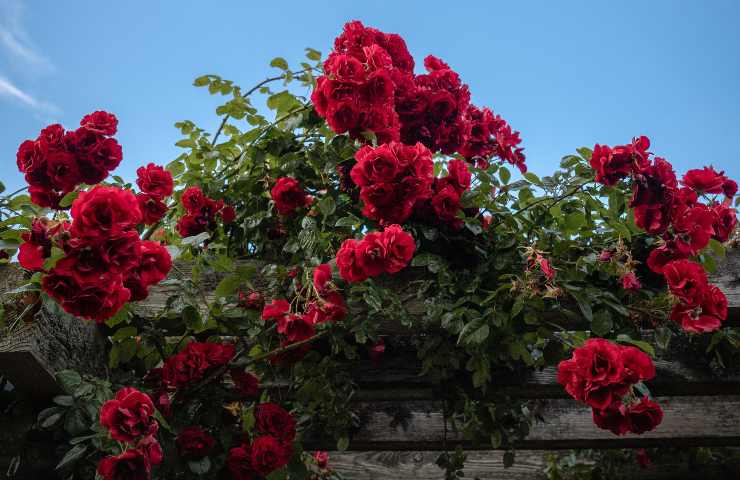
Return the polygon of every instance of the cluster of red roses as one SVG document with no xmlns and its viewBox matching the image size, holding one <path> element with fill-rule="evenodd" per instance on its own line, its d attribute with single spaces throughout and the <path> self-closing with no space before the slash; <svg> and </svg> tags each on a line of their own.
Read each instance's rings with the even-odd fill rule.
<svg viewBox="0 0 740 480">
<path fill-rule="evenodd" d="M 170 389 L 180 389 L 192 386 L 204 379 L 206 375 L 231 361 L 235 354 L 235 348 L 233 344 L 223 344 L 211 342 L 191 342 L 180 352 L 167 358 L 162 368 L 161 377 L 163 386 Z"/>
<path fill-rule="evenodd" d="M 276 322 L 277 332 L 282 335 L 281 348 L 286 346 L 309 339 L 316 334 L 315 325 L 330 322 L 339 322 L 347 315 L 347 308 L 342 296 L 335 288 L 332 282 L 332 273 L 330 264 L 322 264 L 315 268 L 313 274 L 313 286 L 318 298 L 309 302 L 303 314 L 295 314 L 290 312 L 290 303 L 283 299 L 276 299 L 264 306 L 262 313 L 262 320 Z M 311 347 L 307 344 L 285 354 L 278 355 L 271 359 L 272 363 L 281 363 L 299 360 Z"/>
<path fill-rule="evenodd" d="M 724 293 L 718 287 L 709 284 L 706 272 L 702 266 L 689 260 L 673 260 L 663 267 L 663 273 L 668 284 L 670 291 L 678 300 L 671 313 L 671 319 L 687 331 L 697 333 L 714 331 L 720 328 L 722 321 L 726 320 L 728 309 L 728 301 Z"/>
<path fill-rule="evenodd" d="M 216 217 L 219 216 L 224 224 L 231 224 L 235 219 L 236 213 L 233 207 L 224 204 L 223 200 L 214 200 L 206 196 L 200 188 L 196 186 L 191 186 L 184 191 L 181 198 L 181 202 L 186 211 L 186 215 L 182 216 L 178 221 L 176 227 L 179 234 L 183 237 L 190 237 L 208 231 L 212 231 L 216 229 Z"/>
<path fill-rule="evenodd" d="M 276 404 L 270 403 L 263 403 L 256 406 L 254 410 L 255 426 L 255 431 L 252 438 L 245 437 L 241 446 L 230 449 L 227 460 L 227 469 L 235 480 L 254 480 L 265 477 L 271 473 L 287 465 L 293 453 L 292 443 L 296 434 L 296 423 L 292 415 Z"/>
<path fill-rule="evenodd" d="M 102 322 L 114 315 L 129 300 L 137 301 L 148 297 L 148 287 L 164 280 L 171 267 L 171 258 L 166 248 L 156 242 L 141 240 L 135 226 L 141 223 L 141 212 L 136 197 L 132 192 L 116 187 L 98 186 L 88 191 L 82 192 L 72 205 L 71 213 L 73 220 L 71 224 L 50 222 L 42 219 L 35 221 L 30 232 L 24 236 L 25 242 L 21 247 L 20 261 L 24 268 L 40 271 L 53 246 L 59 247 L 64 254 L 46 274 L 41 281 L 45 292 L 59 303 L 65 311 L 77 316 Z"/>
<path fill-rule="evenodd" d="M 736 212 L 730 205 L 738 189 L 737 183 L 711 167 L 689 170 L 682 179 L 680 188 L 671 164 L 663 158 L 657 157 L 651 158 L 649 139 L 645 136 L 633 139 L 631 144 L 612 148 L 596 144 L 590 163 L 596 171 L 596 180 L 606 185 L 613 185 L 627 176 L 631 176 L 633 193 L 630 206 L 633 210 L 636 225 L 651 234 L 661 236 L 663 244 L 651 252 L 646 263 L 653 272 L 665 275 L 670 284 L 676 285 L 679 279 L 691 278 L 693 282 L 705 286 L 692 295 L 678 295 L 681 302 L 673 312 L 672 319 L 682 325 L 684 329 L 695 332 L 716 330 L 726 315 L 726 299 L 719 289 L 708 286 L 701 266 L 686 260 L 706 247 L 711 239 L 723 242 L 728 240 L 737 223 Z M 625 287 L 640 285 L 636 278 L 629 277 Z M 723 202 L 707 196 L 724 193 L 725 198 Z M 699 202 L 700 196 L 708 200 L 707 204 Z M 672 280 L 668 279 L 667 270 L 671 270 Z M 675 263 L 674 268 L 667 267 Z"/>
<path fill-rule="evenodd" d="M 636 383 L 652 379 L 655 375 L 655 368 L 649 356 L 635 347 L 619 345 L 600 338 L 594 338 L 586 341 L 583 346 L 575 349 L 571 359 L 560 362 L 558 369 L 558 381 L 573 398 L 589 405 L 593 410 L 593 418 L 596 425 L 619 435 L 631 432 L 640 434 L 653 429 L 662 422 L 663 412 L 659 405 L 646 397 L 636 400 L 632 388 Z"/>
<path fill-rule="evenodd" d="M 160 463 L 163 459 L 163 454 L 161 446 L 155 436 L 158 430 L 159 425 L 154 417 L 155 407 L 148 395 L 132 387 L 127 387 L 118 391 L 114 399 L 106 402 L 101 408 L 99 418 L 100 424 L 109 431 L 111 438 L 126 445 L 126 449 L 118 455 L 105 457 L 98 465 L 97 472 L 105 480 L 117 480 L 125 478 L 147 479 L 151 478 L 151 467 Z"/>
<path fill-rule="evenodd" d="M 316 112 L 327 120 L 330 127 L 337 133 L 348 133 L 353 138 L 362 138 L 365 132 L 373 132 L 379 144 L 398 140 L 410 146 L 420 141 L 434 152 L 439 151 L 445 154 L 459 153 L 485 168 L 490 157 L 496 156 L 519 167 L 522 172 L 526 171 L 519 135 L 502 119 L 487 109 L 480 109 L 470 104 L 469 89 L 446 63 L 431 55 L 425 58 L 424 64 L 428 73 L 417 75 L 413 72 L 414 62 L 402 38 L 396 34 L 389 34 L 364 26 L 359 20 L 345 24 L 342 34 L 335 39 L 334 49 L 324 64 L 325 75 L 319 77 L 312 98 Z"/>
<path fill-rule="evenodd" d="M 344 241 L 336 255 L 336 264 L 343 279 L 350 283 L 360 282 L 372 277 L 378 276 L 384 273 L 394 274 L 406 267 L 412 258 L 416 247 L 413 237 L 397 225 L 390 225 L 381 232 L 371 232 L 366 234 L 362 240 L 348 239 Z"/>
<path fill-rule="evenodd" d="M 110 137 L 117 132 L 117 118 L 112 114 L 100 110 L 83 117 L 77 130 L 67 131 L 59 124 L 49 125 L 42 130 L 36 140 L 26 140 L 20 146 L 17 153 L 17 165 L 29 185 L 31 200 L 39 206 L 59 209 L 60 200 L 82 183 L 92 185 L 100 182 L 122 161 L 122 149 L 116 140 Z"/>
<path fill-rule="evenodd" d="M 137 184 L 141 191 L 136 196 L 142 215 L 142 223 L 149 225 L 155 224 L 162 220 L 168 209 L 167 205 L 164 203 L 164 199 L 172 195 L 174 188 L 174 182 L 171 173 L 160 166 L 150 163 L 145 167 L 139 167 L 137 170 Z"/>
</svg>

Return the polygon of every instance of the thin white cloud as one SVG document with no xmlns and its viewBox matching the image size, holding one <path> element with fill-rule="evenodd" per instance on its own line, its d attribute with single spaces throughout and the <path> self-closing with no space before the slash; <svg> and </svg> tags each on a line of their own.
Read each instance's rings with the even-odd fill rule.
<svg viewBox="0 0 740 480">
<path fill-rule="evenodd" d="M 54 105 L 47 102 L 41 101 L 17 87 L 4 77 L 0 76 L 0 96 L 13 99 L 35 110 L 43 111 L 50 114 L 59 113 L 59 108 Z"/>
<path fill-rule="evenodd" d="M 40 70 L 53 71 L 54 67 L 51 61 L 34 49 L 31 41 L 23 26 L 22 21 L 24 6 L 21 0 L 0 0 L 0 45 L 3 49 L 11 62 L 19 66 L 32 67 Z"/>
</svg>

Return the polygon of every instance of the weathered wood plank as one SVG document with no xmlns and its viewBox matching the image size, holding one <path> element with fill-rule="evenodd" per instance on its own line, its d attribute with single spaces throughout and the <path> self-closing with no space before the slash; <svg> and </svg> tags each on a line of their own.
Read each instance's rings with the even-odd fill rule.
<svg viewBox="0 0 740 480">
<path fill-rule="evenodd" d="M 538 422 L 534 425 L 528 437 L 516 447 L 528 449 L 606 448 L 624 448 L 668 445 L 675 446 L 711 445 L 740 446 L 740 396 L 696 396 L 692 397 L 656 397 L 666 413 L 663 422 L 654 431 L 639 435 L 629 435 L 617 437 L 607 431 L 601 430 L 593 424 L 590 408 L 569 399 L 543 400 L 541 412 L 547 423 Z M 446 429 L 440 401 L 381 401 L 361 404 L 358 409 L 362 427 L 352 437 L 350 448 L 357 450 L 438 450 L 447 442 L 461 442 L 471 449 L 489 449 L 490 445 L 473 445 L 466 441 L 449 421 Z"/>
<path fill-rule="evenodd" d="M 443 479 L 444 475 L 435 462 L 442 451 L 370 451 L 366 452 L 329 452 L 330 464 L 334 470 L 353 480 L 420 480 Z M 477 478 L 483 480 L 544 480 L 546 476 L 543 469 L 547 466 L 547 456 L 554 452 L 538 450 L 518 450 L 513 467 L 507 468 L 503 466 L 503 451 L 468 451 L 464 470 L 465 478 Z M 677 462 L 670 463 L 658 462 L 645 470 L 636 465 L 626 466 L 620 473 L 619 479 L 630 480 L 723 480 L 740 476 L 740 465 L 720 465 L 716 464 L 692 466 Z"/>
</svg>

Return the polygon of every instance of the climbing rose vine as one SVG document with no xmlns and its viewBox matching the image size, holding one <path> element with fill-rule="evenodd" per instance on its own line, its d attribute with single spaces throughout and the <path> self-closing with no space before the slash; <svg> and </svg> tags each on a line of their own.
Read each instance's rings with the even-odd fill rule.
<svg viewBox="0 0 740 480">
<path fill-rule="evenodd" d="M 99 379 L 69 371 L 60 373 L 66 393 L 38 418 L 43 428 L 61 428 L 71 444 L 58 469 L 76 478 L 135 478 L 340 479 L 327 453 L 304 448 L 333 441 L 339 451 L 349 447 L 365 419 L 355 411 L 357 376 L 367 369 L 385 369 L 387 357 L 396 358 L 447 397 L 444 421 L 454 421 L 467 442 L 511 450 L 537 419 L 537 409 L 527 399 L 512 399 L 498 389 L 509 379 L 552 366 L 566 394 L 591 408 L 594 426 L 620 435 L 645 433 L 660 427 L 665 412 L 648 389 L 656 374 L 653 360 L 671 340 L 702 343 L 701 352 L 722 362 L 720 351 L 732 343 L 725 323 L 729 301 L 709 277 L 736 229 L 737 183 L 711 166 L 677 175 L 669 161 L 652 153 L 649 137 L 638 136 L 622 146 L 595 145 L 563 158 L 558 171 L 542 178 L 527 170 L 520 134 L 490 108 L 472 105 L 469 87 L 449 64 L 430 54 L 417 66 L 402 37 L 353 22 L 346 23 L 325 60 L 312 48 L 296 71 L 280 56 L 270 63 L 281 72 L 246 90 L 216 75 L 199 76 L 194 84 L 227 99 L 216 110 L 222 121 L 213 135 L 190 121 L 178 121 L 180 155 L 169 163 L 140 166 L 134 184 L 112 174 L 123 158 L 114 114 L 98 111 L 84 117 L 74 132 L 52 124 L 18 148 L 17 165 L 28 183 L 28 193 L 0 203 L 1 263 L 14 256 L 32 276 L 21 292 L 28 312 L 45 311 L 94 321 L 108 340 L 109 379 Z M 451 477 L 462 468 L 460 455 L 444 452 L 439 461 Z M 251 103 L 261 93 L 274 119 Z"/>
</svg>

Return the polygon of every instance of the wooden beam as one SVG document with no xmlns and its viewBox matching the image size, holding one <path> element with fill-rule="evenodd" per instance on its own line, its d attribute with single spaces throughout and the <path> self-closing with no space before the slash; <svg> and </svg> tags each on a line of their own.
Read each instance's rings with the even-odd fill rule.
<svg viewBox="0 0 740 480">
<path fill-rule="evenodd" d="M 655 397 L 665 412 L 664 421 L 653 431 L 640 435 L 629 434 L 620 438 L 596 427 L 593 422 L 590 408 L 571 399 L 551 399 L 542 401 L 540 411 L 546 423 L 538 422 L 532 428 L 528 436 L 516 447 L 526 449 L 622 448 L 665 446 L 740 446 L 740 395 L 727 396 Z M 360 428 L 352 437 L 350 448 L 356 450 L 441 450 L 445 444 L 461 443 L 470 449 L 491 449 L 489 444 L 474 445 L 465 440 L 450 421 L 445 428 L 441 401 L 379 401 L 359 404 L 357 412 L 362 424 Z"/>
</svg>

